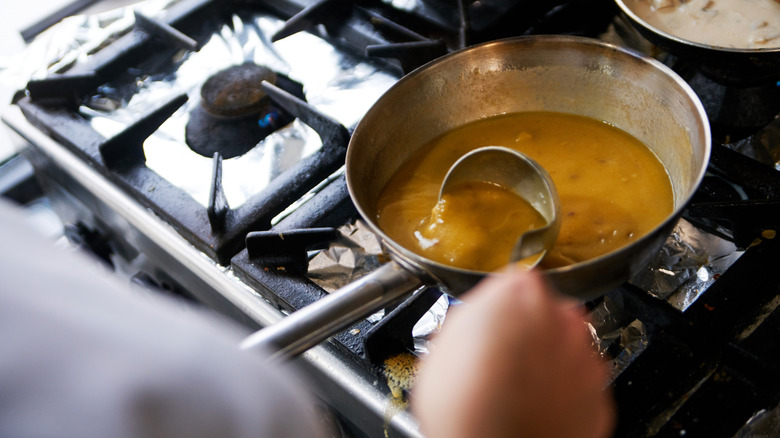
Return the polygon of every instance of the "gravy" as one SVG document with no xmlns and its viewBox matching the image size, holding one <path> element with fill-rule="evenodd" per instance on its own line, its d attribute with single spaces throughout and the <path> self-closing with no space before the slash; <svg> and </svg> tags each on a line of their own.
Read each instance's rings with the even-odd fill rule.
<svg viewBox="0 0 780 438">
<path fill-rule="evenodd" d="M 379 227 L 398 244 L 426 258 L 451 266 L 481 271 L 491 271 L 507 264 L 516 235 L 545 223 L 541 217 L 533 218 L 533 214 L 517 216 L 525 201 L 513 193 L 485 184 L 467 188 L 455 198 L 437 206 L 438 192 L 447 170 L 462 155 L 475 148 L 493 145 L 513 148 L 531 157 L 547 170 L 556 186 L 561 204 L 562 223 L 557 242 L 540 263 L 541 268 L 560 267 L 590 259 L 627 245 L 659 225 L 673 210 L 672 188 L 664 167 L 648 148 L 632 136 L 603 122 L 575 115 L 546 112 L 527 112 L 497 116 L 465 125 L 449 132 L 426 145 L 402 165 L 384 188 L 377 201 L 377 219 Z"/>
<path fill-rule="evenodd" d="M 451 188 L 433 208 L 430 215 L 423 218 L 418 224 L 414 232 L 417 246 L 423 250 L 427 258 L 452 266 L 483 271 L 491 271 L 506 265 L 515 243 L 522 233 L 544 226 L 546 222 L 542 215 L 524 199 L 503 187 L 485 182 L 469 182 L 459 183 Z M 530 265 L 537 258 L 523 262 Z"/>
</svg>

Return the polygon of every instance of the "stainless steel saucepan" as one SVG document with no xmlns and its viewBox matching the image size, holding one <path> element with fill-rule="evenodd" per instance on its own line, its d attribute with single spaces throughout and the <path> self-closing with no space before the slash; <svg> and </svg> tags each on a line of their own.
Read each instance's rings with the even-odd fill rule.
<svg viewBox="0 0 780 438">
<path fill-rule="evenodd" d="M 675 207 L 673 212 L 651 232 L 626 247 L 582 263 L 544 271 L 547 278 L 562 292 L 583 299 L 594 298 L 620 285 L 646 264 L 659 249 L 675 225 L 683 208 L 701 181 L 708 163 L 711 143 L 709 125 L 701 103 L 687 84 L 666 66 L 639 53 L 596 40 L 565 36 L 533 36 L 506 39 L 470 47 L 435 60 L 408 74 L 387 91 L 370 109 L 356 128 L 349 144 L 346 161 L 347 182 L 350 195 L 363 219 L 382 238 L 394 260 L 373 273 L 265 328 L 246 339 L 244 347 L 264 346 L 282 356 L 300 353 L 367 315 L 427 284 L 438 284 L 454 297 L 469 289 L 488 273 L 454 268 L 424 258 L 397 244 L 377 226 L 375 201 L 393 173 L 419 148 L 440 135 L 462 125 L 491 116 L 521 111 L 550 111 L 570 113 L 605 121 L 633 135 L 652 149 L 666 168 L 673 186 Z"/>
</svg>

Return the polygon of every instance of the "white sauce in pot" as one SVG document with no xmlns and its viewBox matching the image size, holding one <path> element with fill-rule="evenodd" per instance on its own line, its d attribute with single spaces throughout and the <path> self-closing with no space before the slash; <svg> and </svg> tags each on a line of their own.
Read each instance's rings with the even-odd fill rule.
<svg viewBox="0 0 780 438">
<path fill-rule="evenodd" d="M 748 49 L 772 48 L 780 47 L 780 0 L 625 0 L 627 6 L 648 24 L 671 35 L 690 41 L 713 46 Z"/>
</svg>

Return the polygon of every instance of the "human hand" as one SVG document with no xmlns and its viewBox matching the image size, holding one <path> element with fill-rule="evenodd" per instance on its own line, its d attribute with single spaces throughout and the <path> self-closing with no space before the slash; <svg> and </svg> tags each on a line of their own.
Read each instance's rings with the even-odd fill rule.
<svg viewBox="0 0 780 438">
<path fill-rule="evenodd" d="M 604 438 L 612 432 L 615 414 L 611 393 L 604 389 L 607 373 L 606 365 L 590 346 L 591 338 L 583 322 L 582 313 L 570 301 L 555 295 L 537 272 L 513 272 L 502 275 L 489 277 L 463 296 L 464 304 L 452 309 L 442 330 L 434 339 L 431 353 L 423 360 L 411 400 L 411 407 L 420 422 L 422 432 L 429 438 L 490 437 L 514 436 L 556 438 Z"/>
</svg>

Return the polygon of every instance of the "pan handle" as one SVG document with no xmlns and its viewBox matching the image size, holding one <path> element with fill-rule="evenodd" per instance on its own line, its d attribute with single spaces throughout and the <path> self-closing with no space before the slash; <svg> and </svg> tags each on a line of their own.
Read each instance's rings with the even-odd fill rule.
<svg viewBox="0 0 780 438">
<path fill-rule="evenodd" d="M 302 308 L 277 322 L 250 335 L 241 342 L 241 349 L 263 348 L 276 360 L 287 359 L 297 355 L 320 343 L 364 317 L 409 294 L 424 284 L 418 276 L 394 262 L 390 262 L 369 274 Z"/>
</svg>

